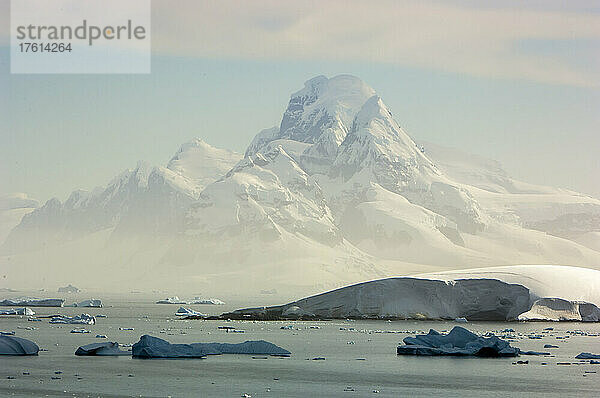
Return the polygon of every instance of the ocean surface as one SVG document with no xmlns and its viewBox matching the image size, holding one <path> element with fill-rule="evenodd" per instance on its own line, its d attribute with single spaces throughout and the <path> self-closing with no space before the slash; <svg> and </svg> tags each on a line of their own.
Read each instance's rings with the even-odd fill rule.
<svg viewBox="0 0 600 398">
<path fill-rule="evenodd" d="M 125 298 L 102 297 L 105 307 L 100 309 L 66 308 L 33 308 L 37 315 L 61 314 L 72 315 L 86 313 L 107 315 L 92 326 L 70 325 L 51 325 L 46 318 L 39 322 L 29 322 L 26 317 L 0 317 L 0 331 L 15 331 L 17 336 L 33 340 L 45 351 L 34 357 L 0 357 L 0 397 L 239 397 L 247 394 L 253 397 L 400 397 L 409 396 L 438 397 L 491 397 L 508 396 L 539 397 L 600 397 L 600 366 L 574 359 L 580 352 L 600 353 L 600 324 L 564 323 L 518 323 L 472 322 L 459 325 L 473 331 L 499 331 L 510 328 L 515 330 L 515 340 L 511 345 L 527 350 L 552 352 L 552 356 L 522 356 L 517 360 L 528 360 L 529 364 L 515 364 L 516 358 L 468 358 L 396 356 L 396 347 L 404 337 L 433 328 L 439 331 L 448 330 L 459 324 L 451 322 L 407 321 L 357 321 L 279 322 L 178 320 L 174 314 L 179 305 L 154 305 L 155 298 L 133 294 Z M 78 357 L 73 354 L 78 346 L 107 340 L 127 344 L 135 343 L 143 333 L 159 337 L 175 343 L 212 342 L 236 342 L 264 339 L 293 352 L 290 358 L 253 359 L 250 355 L 230 355 L 210 356 L 205 359 L 179 359 L 145 360 L 128 357 Z M 215 314 L 233 309 L 262 303 L 229 302 L 224 306 L 198 305 L 187 306 L 201 312 Z M 227 333 L 218 326 L 232 326 L 245 333 Z M 73 328 L 90 329 L 90 334 L 71 334 Z M 559 349 L 543 349 L 544 344 L 558 345 Z M 106 334 L 109 339 L 96 339 L 95 334 Z M 90 297 L 78 297 L 66 303 Z M 280 329 L 291 324 L 293 329 Z"/>
</svg>

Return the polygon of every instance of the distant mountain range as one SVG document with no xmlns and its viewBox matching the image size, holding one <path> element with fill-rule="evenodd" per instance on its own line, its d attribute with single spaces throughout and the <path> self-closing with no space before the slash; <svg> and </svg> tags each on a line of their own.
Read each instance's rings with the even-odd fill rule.
<svg viewBox="0 0 600 398">
<path fill-rule="evenodd" d="M 425 142 L 417 143 L 403 131 L 377 93 L 357 77 L 341 75 L 329 79 L 321 75 L 306 82 L 304 88 L 292 95 L 279 127 L 263 130 L 252 140 L 244 155 L 213 147 L 197 138 L 183 145 L 165 167 L 154 167 L 141 163 L 92 192 L 74 191 L 64 203 L 54 198 L 38 208 L 36 203 L 27 203 L 19 215 L 7 216 L 16 206 L 2 205 L 0 216 L 7 230 L 23 217 L 5 237 L 0 260 L 7 270 L 4 284 L 24 284 L 21 268 L 31 269 L 37 283 L 89 281 L 90 272 L 102 270 L 120 276 L 112 281 L 104 272 L 97 279 L 98 286 L 156 286 L 162 283 L 185 288 L 197 286 L 211 290 L 223 285 L 251 291 L 278 285 L 303 294 L 377 277 L 460 268 L 513 264 L 565 264 L 600 268 L 600 200 L 579 193 L 520 182 L 510 178 L 497 162 Z"/>
</svg>

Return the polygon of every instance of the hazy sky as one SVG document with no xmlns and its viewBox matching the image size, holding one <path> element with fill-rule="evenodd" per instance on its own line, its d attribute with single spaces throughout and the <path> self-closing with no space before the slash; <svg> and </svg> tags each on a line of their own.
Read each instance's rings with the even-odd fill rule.
<svg viewBox="0 0 600 398">
<path fill-rule="evenodd" d="M 74 189 L 106 184 L 111 178 L 140 160 L 163 166 L 183 142 L 197 136 L 214 145 L 242 151 L 258 130 L 279 124 L 290 94 L 302 87 L 304 81 L 316 75 L 353 74 L 363 79 L 377 91 L 399 122 L 412 137 L 462 149 L 501 161 L 512 175 L 527 181 L 570 188 L 600 197 L 600 7 L 599 1 L 450 1 L 444 2 L 354 1 L 153 1 L 152 39 L 153 49 L 151 75 L 10 75 L 8 52 L 8 0 L 0 0 L 0 193 L 24 192 L 43 201 L 53 196 L 63 199 Z"/>
</svg>

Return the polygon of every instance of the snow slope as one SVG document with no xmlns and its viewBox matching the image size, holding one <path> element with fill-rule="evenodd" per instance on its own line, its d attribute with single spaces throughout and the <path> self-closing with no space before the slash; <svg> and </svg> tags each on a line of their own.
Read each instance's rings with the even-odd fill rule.
<svg viewBox="0 0 600 398">
<path fill-rule="evenodd" d="M 0 246 L 12 229 L 20 223 L 23 217 L 36 209 L 39 205 L 38 201 L 30 198 L 24 193 L 13 193 L 0 196 Z"/>
<path fill-rule="evenodd" d="M 7 237 L 0 260 L 8 284 L 66 280 L 116 288 L 134 280 L 138 285 L 155 287 L 166 282 L 180 287 L 202 286 L 212 290 L 235 283 L 239 291 L 259 291 L 279 284 L 288 295 L 303 294 L 369 279 L 418 272 L 517 264 L 565 264 L 600 268 L 600 254 L 593 238 L 600 228 L 600 200 L 568 191 L 521 183 L 510 178 L 496 162 L 427 144 L 417 144 L 400 126 L 390 110 L 372 88 L 354 76 L 342 75 L 330 78 L 319 76 L 306 82 L 304 88 L 292 95 L 278 127 L 261 131 L 248 146 L 244 156 L 212 147 L 198 138 L 184 144 L 165 167 L 152 167 L 142 163 L 92 192 L 76 191 L 63 203 L 54 198 L 23 218 Z M 90 267 L 108 272 L 91 280 L 85 277 Z M 36 270 L 26 277 L 21 274 L 24 268 Z"/>
</svg>

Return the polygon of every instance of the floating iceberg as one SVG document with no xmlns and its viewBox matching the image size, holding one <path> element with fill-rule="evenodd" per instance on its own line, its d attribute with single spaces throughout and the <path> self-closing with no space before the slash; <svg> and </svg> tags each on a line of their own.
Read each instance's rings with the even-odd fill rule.
<svg viewBox="0 0 600 398">
<path fill-rule="evenodd" d="M 191 301 L 190 300 L 189 304 L 213 305 L 223 305 L 226 303 L 216 298 L 204 298 L 196 297 Z"/>
<path fill-rule="evenodd" d="M 64 287 L 59 287 L 58 290 L 59 293 L 77 293 L 81 292 L 81 290 L 74 286 L 70 284 Z"/>
<path fill-rule="evenodd" d="M 600 322 L 600 308 L 591 303 L 575 301 L 571 301 L 558 298 L 541 298 L 534 302 L 532 308 L 528 311 L 523 313 L 518 316 L 518 320 L 525 321 L 571 321 Z"/>
<path fill-rule="evenodd" d="M 175 296 L 171 297 L 169 297 L 165 299 L 156 301 L 156 304 L 188 304 L 187 302 L 179 299 L 179 297 Z"/>
<path fill-rule="evenodd" d="M 187 316 L 202 317 L 206 317 L 209 315 L 201 313 L 188 308 L 182 307 L 181 307 L 176 311 L 175 315 L 178 316 Z"/>
<path fill-rule="evenodd" d="M 473 333 L 459 326 L 455 326 L 447 335 L 440 334 L 432 328 L 427 335 L 418 335 L 415 337 L 407 337 L 403 340 L 404 344 L 397 347 L 397 355 L 403 355 L 444 356 L 468 356 L 491 357 L 513 357 L 519 355 L 519 349 L 511 346 L 507 341 L 502 340 L 495 336 L 487 337 L 480 337 Z"/>
<path fill-rule="evenodd" d="M 530 293 L 526 287 L 491 279 L 461 279 L 453 281 L 432 280 L 407 277 L 399 277 L 366 282 L 341 288 L 280 306 L 244 309 L 221 315 L 225 318 L 238 319 L 286 319 L 309 318 L 317 319 L 336 318 L 340 319 L 353 318 L 379 319 L 383 318 L 402 319 L 455 319 L 500 321 L 515 320 L 517 316 L 530 308 Z"/>
<path fill-rule="evenodd" d="M 201 358 L 208 355 L 231 354 L 251 354 L 262 355 L 289 356 L 290 352 L 269 342 L 263 341 L 247 341 L 239 344 L 217 343 L 172 344 L 162 339 L 147 335 L 143 335 L 138 342 L 133 345 L 132 352 L 132 356 L 138 358 Z"/>
<path fill-rule="evenodd" d="M 19 298 L 0 300 L 0 306 L 16 306 L 39 307 L 62 307 L 64 303 L 65 299 L 43 299 L 27 297 L 19 297 Z"/>
<path fill-rule="evenodd" d="M 586 352 L 582 352 L 575 357 L 577 359 L 600 359 L 600 354 L 594 354 Z"/>
<path fill-rule="evenodd" d="M 77 316 L 70 317 L 61 315 L 55 316 L 50 319 L 49 323 L 56 324 L 81 324 L 92 325 L 96 323 L 95 317 L 85 313 Z"/>
<path fill-rule="evenodd" d="M 97 308 L 102 308 L 102 301 L 98 299 L 87 299 L 89 300 L 84 300 L 78 303 L 75 303 L 70 306 L 74 307 L 78 307 Z"/>
<path fill-rule="evenodd" d="M 29 308 L 25 307 L 24 308 L 20 308 L 7 310 L 0 310 L 0 315 L 20 315 L 31 316 L 35 315 L 35 312 Z"/>
<path fill-rule="evenodd" d="M 91 333 L 90 332 L 90 331 L 85 329 L 81 329 L 82 328 L 78 329 L 74 329 L 70 331 L 70 333 L 79 334 Z"/>
<path fill-rule="evenodd" d="M 17 337 L 0 335 L 0 355 L 14 355 L 18 356 L 29 355 L 37 355 L 39 351 L 39 347 L 33 342 L 29 340 Z"/>
<path fill-rule="evenodd" d="M 104 342 L 102 343 L 94 343 L 82 346 L 81 346 L 76 350 L 75 355 L 80 356 L 118 356 L 131 355 L 131 353 L 127 351 L 123 351 L 119 349 L 119 344 L 116 342 Z"/>
</svg>

